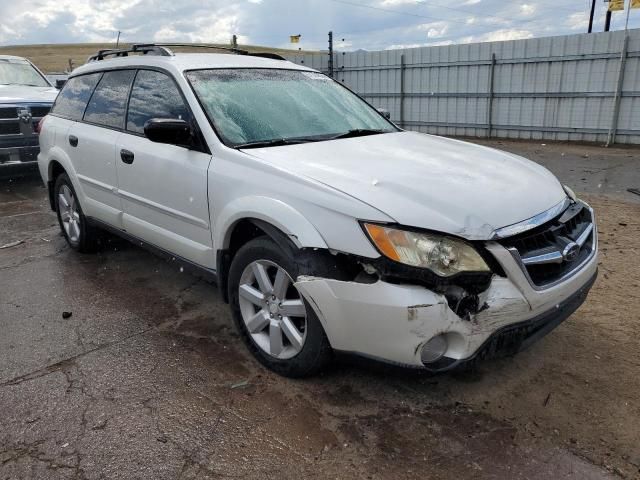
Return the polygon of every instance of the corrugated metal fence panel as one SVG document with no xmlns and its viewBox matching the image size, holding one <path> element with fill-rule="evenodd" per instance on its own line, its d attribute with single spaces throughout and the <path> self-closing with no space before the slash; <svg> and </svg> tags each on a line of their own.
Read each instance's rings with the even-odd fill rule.
<svg viewBox="0 0 640 480">
<path fill-rule="evenodd" d="M 451 136 L 487 136 L 491 105 L 492 136 L 508 138 L 605 142 L 612 122 L 624 32 L 612 32 L 498 42 L 367 52 L 361 51 L 334 54 L 334 77 L 359 94 L 376 107 L 388 109 L 394 120 L 409 129 Z M 618 119 L 616 142 L 640 144 L 640 30 L 629 30 L 628 56 L 626 60 Z M 293 62 L 328 72 L 328 55 L 301 54 L 290 57 Z M 496 58 L 493 74 L 493 96 L 491 100 L 491 56 Z M 404 57 L 404 100 L 401 99 L 402 57 Z M 401 100 L 404 106 L 404 119 L 401 123 Z"/>
</svg>

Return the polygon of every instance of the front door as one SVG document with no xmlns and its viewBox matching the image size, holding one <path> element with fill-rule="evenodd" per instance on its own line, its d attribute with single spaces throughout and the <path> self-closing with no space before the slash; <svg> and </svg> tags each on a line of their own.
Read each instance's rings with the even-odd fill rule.
<svg viewBox="0 0 640 480">
<path fill-rule="evenodd" d="M 153 70 L 139 70 L 134 81 L 129 105 L 125 131 L 119 138 L 116 148 L 118 183 L 118 190 L 123 206 L 123 227 L 127 232 L 148 242 L 200 265 L 211 268 L 215 266 L 209 219 L 207 175 L 211 154 L 179 146 L 151 142 L 144 135 L 144 123 L 151 118 L 178 118 L 192 122 L 192 116 L 174 80 L 165 73 Z"/>
</svg>

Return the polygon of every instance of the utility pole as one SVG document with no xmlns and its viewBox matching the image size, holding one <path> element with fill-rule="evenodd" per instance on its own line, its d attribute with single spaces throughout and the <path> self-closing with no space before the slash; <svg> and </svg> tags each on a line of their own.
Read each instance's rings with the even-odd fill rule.
<svg viewBox="0 0 640 480">
<path fill-rule="evenodd" d="M 610 31 L 610 27 L 611 21 L 612 12 L 609 10 L 607 10 L 605 20 L 605 24 L 604 31 L 606 32 Z"/>
<path fill-rule="evenodd" d="M 328 71 L 329 75 L 332 79 L 334 75 L 333 54 L 333 32 L 329 31 L 328 35 L 329 49 Z"/>
<path fill-rule="evenodd" d="M 116 49 L 119 45 L 119 40 L 121 32 L 122 31 L 118 31 L 117 34 Z"/>
<path fill-rule="evenodd" d="M 632 8 L 632 0 L 629 0 L 628 3 L 627 8 L 627 12 L 625 24 L 625 36 L 629 35 L 628 34 L 628 26 L 631 8 Z"/>
<path fill-rule="evenodd" d="M 595 10 L 596 0 L 592 0 L 592 4 L 591 5 L 589 21 L 588 28 L 588 33 L 592 33 L 594 16 Z"/>
</svg>

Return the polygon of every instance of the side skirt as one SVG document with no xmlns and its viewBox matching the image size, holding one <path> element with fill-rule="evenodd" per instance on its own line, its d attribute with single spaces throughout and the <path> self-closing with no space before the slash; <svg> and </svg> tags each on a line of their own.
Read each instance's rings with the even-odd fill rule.
<svg viewBox="0 0 640 480">
<path fill-rule="evenodd" d="M 90 226 L 103 230 L 122 238 L 167 261 L 174 262 L 181 266 L 190 273 L 201 278 L 210 283 L 218 284 L 218 277 L 215 270 L 204 267 L 160 247 L 151 244 L 123 230 L 121 230 L 101 221 L 91 217 L 85 217 Z"/>
</svg>

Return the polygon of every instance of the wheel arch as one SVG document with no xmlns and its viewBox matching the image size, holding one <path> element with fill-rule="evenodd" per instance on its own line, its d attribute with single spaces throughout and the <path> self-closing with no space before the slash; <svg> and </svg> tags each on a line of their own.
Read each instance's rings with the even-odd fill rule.
<svg viewBox="0 0 640 480">
<path fill-rule="evenodd" d="M 52 210 L 55 210 L 54 193 L 53 191 L 56 179 L 61 173 L 66 173 L 69 177 L 77 192 L 79 188 L 73 167 L 69 158 L 63 150 L 57 147 L 53 147 L 50 151 L 44 171 L 41 169 L 41 173 L 46 175 L 45 181 L 47 186 L 50 205 Z"/>
<path fill-rule="evenodd" d="M 214 249 L 218 250 L 228 248 L 234 228 L 243 220 L 250 220 L 254 222 L 262 222 L 276 229 L 286 236 L 295 245 L 299 248 L 307 247 L 312 248 L 327 248 L 327 244 L 316 228 L 302 213 L 280 200 L 268 197 L 256 197 L 241 197 L 229 203 L 220 213 L 214 223 Z"/>
<path fill-rule="evenodd" d="M 244 197 L 229 204 L 220 214 L 214 228 L 214 244 L 217 257 L 216 262 L 216 271 L 219 289 L 224 300 L 228 302 L 227 281 L 229 268 L 234 255 L 245 243 L 261 235 L 265 235 L 269 237 L 282 247 L 294 251 L 301 248 L 316 248 L 327 249 L 326 243 L 315 227 L 298 211 L 281 201 L 265 197 Z"/>
</svg>

